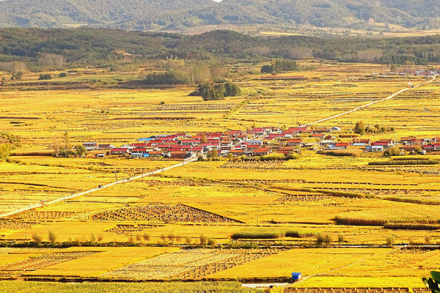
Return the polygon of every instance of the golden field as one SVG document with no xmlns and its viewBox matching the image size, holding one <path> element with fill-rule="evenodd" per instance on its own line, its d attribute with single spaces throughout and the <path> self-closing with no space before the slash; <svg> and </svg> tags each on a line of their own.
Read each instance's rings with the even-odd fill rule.
<svg viewBox="0 0 440 293">
<path fill-rule="evenodd" d="M 440 184 L 438 165 L 407 166 L 368 166 L 370 162 L 387 161 L 381 154 L 364 154 L 353 157 L 328 156 L 303 148 L 299 159 L 282 162 L 274 167 L 244 163 L 232 165 L 227 160 L 195 162 L 150 176 L 21 213 L 0 221 L 0 243 L 18 244 L 31 243 L 33 235 L 42 236 L 43 246 L 49 246 L 49 231 L 56 235 L 56 244 L 69 243 L 70 248 L 52 248 L 42 251 L 10 248 L 0 255 L 0 266 L 21 266 L 22 262 L 34 263 L 41 258 L 46 260 L 55 255 L 55 261 L 19 274 L 21 278 L 46 278 L 99 279 L 112 271 L 136 270 L 167 257 L 178 264 L 181 247 L 200 245 L 201 234 L 212 242 L 204 248 L 213 250 L 182 254 L 182 264 L 176 265 L 174 277 L 198 280 L 285 280 L 296 270 L 309 278 L 297 285 L 301 287 L 424 287 L 420 279 L 440 267 L 438 250 L 400 249 L 386 248 L 387 238 L 393 237 L 394 244 L 440 244 L 440 230 L 390 230 L 381 225 L 337 225 L 336 217 L 367 222 L 378 219 L 384 223 L 440 224 L 438 209 Z M 237 80 L 245 94 L 220 101 L 203 102 L 200 97 L 188 96 L 195 88 L 187 87 L 151 90 L 113 89 L 78 91 L 26 91 L 0 92 L 0 131 L 21 137 L 21 146 L 14 150 L 8 161 L 0 161 L 0 214 L 57 199 L 141 174 L 176 165 L 182 161 L 162 159 L 131 159 L 112 156 L 97 160 L 91 152 L 84 158 L 57 158 L 45 155 L 51 152 L 53 143 L 68 133 L 72 145 L 90 142 L 120 146 L 154 134 L 183 132 L 191 134 L 271 126 L 292 127 L 335 115 L 384 98 L 412 84 L 416 85 L 427 81 L 419 77 L 366 78 L 372 73 L 389 72 L 388 67 L 366 64 L 323 64 L 314 70 L 296 73 L 308 78 L 300 81 L 257 81 L 258 76 L 245 76 Z M 394 132 L 363 136 L 374 141 L 385 138 L 398 139 L 405 136 L 430 137 L 440 136 L 439 115 L 440 82 L 410 90 L 392 99 L 344 116 L 315 125 L 316 128 L 340 127 L 341 131 L 332 134 L 337 141 L 348 142 L 356 121 L 396 128 Z M 257 233 L 295 231 L 306 234 L 303 238 L 284 236 L 274 239 L 240 240 L 236 242 L 255 242 L 262 247 L 249 249 L 229 249 L 232 234 L 250 231 Z M 292 248 L 313 246 L 318 234 L 331 236 L 333 248 Z M 161 214 L 156 217 L 139 217 L 139 209 L 150 209 Z M 304 142 L 317 141 L 307 135 L 300 135 Z M 375 247 L 345 247 L 341 245 L 363 245 Z M 196 216 L 190 221 L 185 220 L 189 214 Z M 144 275 L 144 282 L 155 278 Z M 269 245 L 288 248 L 278 250 Z M 200 259 L 206 253 L 205 263 Z M 93 237 L 97 242 L 89 245 Z"/>
</svg>

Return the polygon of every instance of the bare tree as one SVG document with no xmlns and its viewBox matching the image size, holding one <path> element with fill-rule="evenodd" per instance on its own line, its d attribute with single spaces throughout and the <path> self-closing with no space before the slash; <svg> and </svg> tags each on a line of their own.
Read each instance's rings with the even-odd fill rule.
<svg viewBox="0 0 440 293">
<path fill-rule="evenodd" d="M 63 56 L 55 54 L 45 53 L 40 53 L 38 59 L 38 64 L 42 66 L 56 66 L 63 67 L 65 63 L 65 60 Z"/>
</svg>

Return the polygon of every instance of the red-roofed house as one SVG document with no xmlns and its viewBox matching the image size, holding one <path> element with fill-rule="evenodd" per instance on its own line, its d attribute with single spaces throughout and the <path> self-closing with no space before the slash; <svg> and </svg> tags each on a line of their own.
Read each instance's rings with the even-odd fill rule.
<svg viewBox="0 0 440 293">
<path fill-rule="evenodd" d="M 288 128 L 287 132 L 294 133 L 302 133 L 306 131 L 307 131 L 307 127 L 292 127 Z"/>
<path fill-rule="evenodd" d="M 440 143 L 433 143 L 435 144 L 423 145 L 423 149 L 427 151 L 427 152 L 440 151 Z"/>
<path fill-rule="evenodd" d="M 292 140 L 288 140 L 287 143 L 288 146 L 296 146 L 301 145 L 302 141 L 302 139 L 290 139 Z"/>
<path fill-rule="evenodd" d="M 149 142 L 150 144 L 154 146 L 155 145 L 161 144 L 164 143 L 160 140 L 153 140 Z"/>
<path fill-rule="evenodd" d="M 143 147 L 147 145 L 147 143 L 145 142 L 141 143 L 133 143 L 132 146 L 135 147 Z"/>
<path fill-rule="evenodd" d="M 197 145 L 200 145 L 200 140 L 181 140 L 180 143 L 182 145 L 190 145 L 188 146 L 195 145 L 193 146 Z"/>
<path fill-rule="evenodd" d="M 266 155 L 270 153 L 271 153 L 272 150 L 269 148 L 260 148 L 255 150 L 251 153 L 255 156 L 261 156 Z"/>
<path fill-rule="evenodd" d="M 351 144 L 347 143 L 335 143 L 334 145 L 330 145 L 327 149 L 328 150 L 343 150 L 347 149 L 347 147 Z"/>
<path fill-rule="evenodd" d="M 244 155 L 244 151 L 242 150 L 231 150 L 229 153 L 233 154 L 235 156 L 242 156 Z"/>
<path fill-rule="evenodd" d="M 135 148 L 131 151 L 134 153 L 146 153 L 147 151 L 147 149 L 145 148 Z"/>
<path fill-rule="evenodd" d="M 393 142 L 393 140 L 391 139 L 380 139 L 379 142 L 381 143 L 385 143 L 392 144 Z"/>
</svg>

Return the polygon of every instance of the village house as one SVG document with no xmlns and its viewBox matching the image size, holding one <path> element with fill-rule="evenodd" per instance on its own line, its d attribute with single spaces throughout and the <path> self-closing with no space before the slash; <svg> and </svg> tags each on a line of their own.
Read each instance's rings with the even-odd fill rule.
<svg viewBox="0 0 440 293">
<path fill-rule="evenodd" d="M 317 133 L 319 134 L 320 133 L 327 133 L 331 132 L 331 129 L 323 128 L 321 129 L 316 129 L 312 132 Z"/>
<path fill-rule="evenodd" d="M 200 145 L 201 141 L 199 140 L 181 140 L 180 143 L 182 145 L 193 146 Z"/>
<path fill-rule="evenodd" d="M 110 155 L 124 155 L 129 153 L 129 149 L 127 148 L 114 148 L 110 150 Z"/>
<path fill-rule="evenodd" d="M 271 149 L 269 148 L 259 148 L 254 150 L 253 150 L 252 154 L 255 156 L 263 156 L 268 154 L 271 153 Z"/>
<path fill-rule="evenodd" d="M 244 150 L 233 150 L 229 151 L 229 153 L 235 156 L 241 156 L 245 155 L 245 154 Z"/>
<path fill-rule="evenodd" d="M 423 145 L 423 149 L 427 151 L 427 152 L 440 151 L 440 143 L 432 143 L 434 144 Z"/>
<path fill-rule="evenodd" d="M 171 151 L 167 153 L 168 157 L 174 159 L 185 159 L 187 156 L 187 152 L 185 151 Z"/>
<path fill-rule="evenodd" d="M 114 148 L 115 148 L 115 146 L 110 144 L 99 144 L 98 147 L 99 150 L 110 150 Z"/>
<path fill-rule="evenodd" d="M 379 149 L 376 147 L 381 147 L 382 149 L 382 151 L 389 148 L 394 146 L 395 145 L 386 142 L 382 142 L 378 141 L 380 142 L 375 142 L 371 144 L 373 150 L 374 149 Z M 374 148 L 375 147 L 377 148 Z"/>
<path fill-rule="evenodd" d="M 295 151 L 295 147 L 282 147 L 277 151 L 280 153 L 284 153 L 282 154 L 287 155 L 294 151 Z"/>
<path fill-rule="evenodd" d="M 347 149 L 347 147 L 351 144 L 347 143 L 335 143 L 334 145 L 330 145 L 327 149 L 328 150 L 343 150 Z"/>
<path fill-rule="evenodd" d="M 316 133 L 310 135 L 312 136 L 309 137 L 315 138 L 324 139 L 325 135 L 323 134 L 314 134 Z"/>
<path fill-rule="evenodd" d="M 287 141 L 287 146 L 298 146 L 302 144 L 302 139 L 292 139 Z"/>
<path fill-rule="evenodd" d="M 320 147 L 326 147 L 330 145 L 334 145 L 335 143 L 335 141 L 333 140 L 323 140 L 319 142 Z"/>
<path fill-rule="evenodd" d="M 353 145 L 357 144 L 360 145 L 369 145 L 371 144 L 371 140 L 369 139 L 364 139 L 354 138 L 352 141 Z"/>
<path fill-rule="evenodd" d="M 384 150 L 384 146 L 382 145 L 373 145 L 370 147 L 366 147 L 369 148 L 370 148 L 372 152 L 383 152 Z"/>
<path fill-rule="evenodd" d="M 87 143 L 83 143 L 83 145 L 87 151 L 89 151 L 98 150 L 99 148 L 97 143 L 95 142 L 85 142 Z"/>
<path fill-rule="evenodd" d="M 412 145 L 420 145 L 423 140 L 418 139 L 415 137 L 402 137 L 400 141 L 401 144 L 405 146 Z"/>
<path fill-rule="evenodd" d="M 261 140 L 248 140 L 246 143 L 249 145 L 259 145 L 259 146 L 263 145 L 263 141 Z"/>
</svg>

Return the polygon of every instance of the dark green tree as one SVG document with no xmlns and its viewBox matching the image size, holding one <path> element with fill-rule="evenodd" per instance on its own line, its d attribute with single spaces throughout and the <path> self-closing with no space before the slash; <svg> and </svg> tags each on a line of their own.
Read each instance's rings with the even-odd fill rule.
<svg viewBox="0 0 440 293">
<path fill-rule="evenodd" d="M 241 91 L 240 87 L 236 84 L 234 83 L 229 82 L 225 83 L 225 90 L 224 95 L 225 97 L 229 97 L 240 96 L 241 95 Z"/>
</svg>

